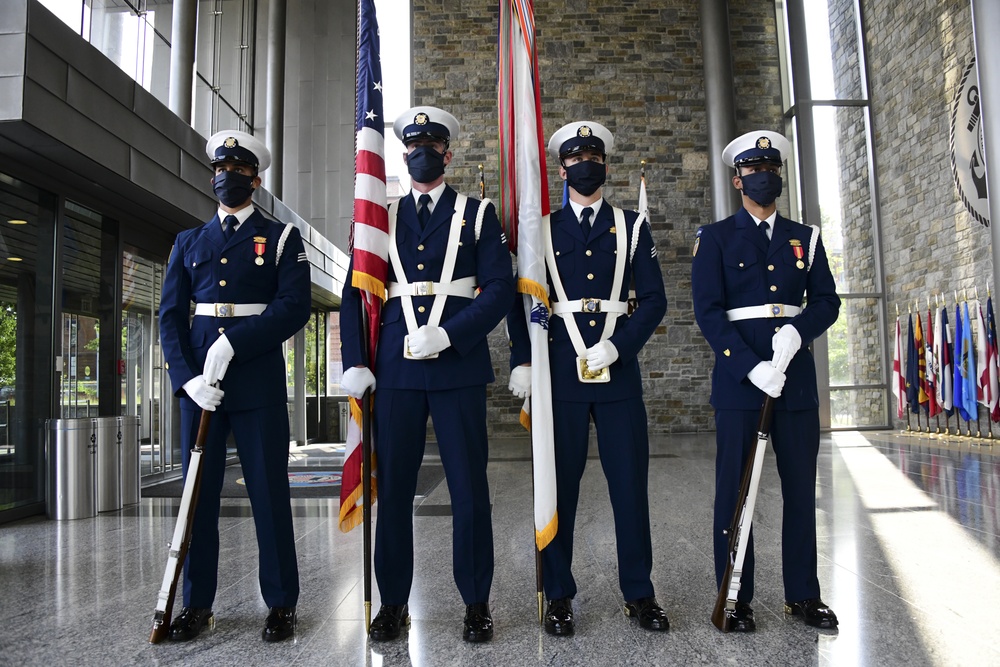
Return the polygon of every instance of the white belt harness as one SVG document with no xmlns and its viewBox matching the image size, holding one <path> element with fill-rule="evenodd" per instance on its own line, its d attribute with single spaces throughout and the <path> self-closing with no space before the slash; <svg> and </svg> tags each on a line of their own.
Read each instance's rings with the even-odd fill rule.
<svg viewBox="0 0 1000 667">
<path fill-rule="evenodd" d="M 608 340 L 613 334 L 618 316 L 627 313 L 627 306 L 625 302 L 608 299 L 585 298 L 578 300 L 569 300 L 558 272 L 552 240 L 549 216 L 545 216 L 542 221 L 545 241 L 545 255 L 550 277 L 558 299 L 552 306 L 552 313 L 562 316 L 569 336 L 578 357 L 583 359 L 586 355 L 586 346 L 572 313 L 598 313 L 603 312 L 608 314 L 601 337 L 601 341 Z M 611 293 L 612 296 L 620 294 L 623 282 L 627 247 L 627 230 L 623 210 L 612 206 L 616 228 L 624 231 L 616 234 L 617 249 L 615 271 Z"/>
<path fill-rule="evenodd" d="M 742 307 L 726 310 L 727 321 L 739 321 L 752 319 L 793 318 L 802 312 L 802 308 L 798 306 L 782 304 L 762 304 L 762 305 Z M 811 270 L 816 250 L 816 242 L 820 233 L 818 226 L 812 225 L 812 233 L 809 248 L 809 262 L 807 271 Z"/>
<path fill-rule="evenodd" d="M 399 206 L 397 201 L 389 205 L 389 258 L 397 281 L 388 284 L 387 298 L 400 298 L 408 334 L 414 334 L 418 327 L 412 301 L 412 296 L 435 296 L 428 319 L 427 326 L 439 326 L 447 296 L 457 296 L 471 299 L 475 297 L 476 278 L 473 276 L 452 280 L 467 200 L 465 195 L 457 193 L 454 213 L 451 220 L 446 250 L 439 281 L 422 281 L 411 283 L 407 280 L 399 254 L 396 239 L 396 232 Z M 489 199 L 484 199 L 480 204 L 476 219 L 475 236 L 477 240 Z"/>
<path fill-rule="evenodd" d="M 262 314 L 268 305 L 260 303 L 254 304 L 216 303 L 198 303 L 195 307 L 195 316 L 202 316 L 227 317 L 242 317 Z"/>
</svg>

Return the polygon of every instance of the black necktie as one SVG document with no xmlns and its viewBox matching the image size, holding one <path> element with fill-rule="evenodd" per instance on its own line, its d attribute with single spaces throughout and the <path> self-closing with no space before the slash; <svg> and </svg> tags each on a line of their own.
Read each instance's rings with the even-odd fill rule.
<svg viewBox="0 0 1000 667">
<path fill-rule="evenodd" d="M 761 222 L 758 226 L 758 228 L 763 236 L 766 244 L 769 244 L 770 239 L 768 233 L 769 228 L 769 224 L 766 220 Z"/>
<path fill-rule="evenodd" d="M 585 239 L 588 239 L 591 229 L 591 223 L 590 219 L 594 213 L 593 208 L 589 207 L 585 207 L 582 211 L 581 224 L 581 229 Z"/>
<path fill-rule="evenodd" d="M 420 195 L 418 202 L 418 210 L 417 214 L 421 229 L 421 230 L 425 229 L 430 216 L 429 206 L 431 202 L 431 196 L 427 193 Z"/>
<path fill-rule="evenodd" d="M 227 242 L 231 240 L 235 233 L 237 226 L 239 223 L 235 215 L 227 215 L 224 221 L 225 223 L 224 235 Z"/>
</svg>

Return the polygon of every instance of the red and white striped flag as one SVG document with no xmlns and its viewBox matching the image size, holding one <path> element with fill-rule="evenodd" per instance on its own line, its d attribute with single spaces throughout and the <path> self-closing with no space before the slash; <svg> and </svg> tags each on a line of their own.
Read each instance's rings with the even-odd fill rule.
<svg viewBox="0 0 1000 667">
<path fill-rule="evenodd" d="M 905 414 L 906 391 L 905 378 L 902 367 L 902 348 L 900 318 L 897 315 L 895 331 L 895 339 L 892 371 L 893 375 L 891 389 L 897 403 L 897 417 L 902 419 Z"/>
<path fill-rule="evenodd" d="M 928 308 L 925 344 L 925 352 L 926 370 L 925 375 L 926 387 L 926 391 L 928 398 L 928 417 L 935 417 L 941 413 L 942 409 L 937 397 L 937 385 L 938 379 L 936 358 L 934 353 L 935 345 L 935 333 L 933 325 L 932 312 Z"/>
<path fill-rule="evenodd" d="M 354 212 L 350 246 L 353 265 L 351 284 L 361 290 L 367 325 L 368 363 L 373 372 L 382 305 L 388 273 L 388 223 L 384 153 L 384 126 L 379 35 L 374 0 L 358 0 L 358 36 L 356 95 L 356 147 Z M 361 406 L 358 400 L 352 398 L 350 402 L 352 418 L 349 422 L 342 482 L 339 524 L 341 530 L 347 532 L 362 521 L 362 488 Z M 376 500 L 376 484 L 372 479 L 372 501 Z M 373 442 L 372 472 L 376 468 Z"/>
<path fill-rule="evenodd" d="M 548 320 L 550 305 L 544 255 L 543 216 L 548 215 L 550 206 L 541 115 L 541 100 L 534 27 L 533 4 L 532 0 L 500 0 L 498 54 L 498 104 L 499 108 L 501 217 L 511 248 L 517 251 L 518 291 L 523 295 L 531 344 L 532 391 L 522 413 L 522 422 L 531 430 L 533 465 L 534 518 L 537 548 L 541 550 L 554 538 L 557 528 L 555 465 L 551 386 L 548 353 Z"/>
<path fill-rule="evenodd" d="M 978 402 L 988 407 L 992 404 L 994 400 L 991 393 L 992 389 L 990 385 L 990 362 L 992 358 L 988 351 L 989 346 L 988 335 L 984 314 L 981 302 L 977 301 L 976 307 L 977 315 L 977 367 L 979 371 L 976 384 L 977 388 L 977 398 Z"/>
</svg>

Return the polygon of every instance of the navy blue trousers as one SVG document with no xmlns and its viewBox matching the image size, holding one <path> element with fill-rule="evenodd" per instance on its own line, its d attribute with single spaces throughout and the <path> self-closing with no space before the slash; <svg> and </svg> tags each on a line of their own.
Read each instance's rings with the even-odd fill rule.
<svg viewBox="0 0 1000 667">
<path fill-rule="evenodd" d="M 573 598 L 578 590 L 572 574 L 573 542 L 580 483 L 587 461 L 590 421 L 593 417 L 597 435 L 599 455 L 607 482 L 614 515 L 620 587 L 626 601 L 655 595 L 651 581 L 652 553 L 648 501 L 648 465 L 649 449 L 646 411 L 641 399 L 586 403 L 553 400 L 557 495 L 558 530 L 554 540 L 542 551 L 544 588 L 548 599 Z"/>
<path fill-rule="evenodd" d="M 782 568 L 785 599 L 789 602 L 820 597 L 817 568 L 815 489 L 820 427 L 818 410 L 794 411 L 777 411 L 773 413 L 769 445 L 765 457 L 775 459 L 781 483 L 783 505 L 782 522 Z M 716 492 L 714 510 L 714 550 L 717 585 L 721 585 L 728 561 L 728 537 L 726 533 L 734 515 L 743 468 L 757 441 L 757 429 L 760 411 L 717 410 L 715 415 L 717 431 Z M 753 532 L 751 528 L 738 599 L 749 604 L 754 595 L 754 573 Z"/>
<path fill-rule="evenodd" d="M 453 519 L 453 569 L 455 581 L 465 605 L 488 601 L 494 570 L 494 561 L 491 507 L 487 476 L 488 451 L 485 386 L 472 386 L 452 390 L 432 391 L 379 389 L 375 392 L 376 444 L 378 492 L 374 563 L 382 604 L 400 605 L 407 602 L 412 583 L 414 562 L 413 535 L 413 506 L 418 472 L 424 455 L 428 414 L 432 419 L 450 494 Z"/>
<path fill-rule="evenodd" d="M 295 606 L 299 595 L 299 582 L 291 514 L 288 476 L 289 430 L 286 404 L 279 404 L 251 410 L 227 412 L 220 407 L 212 413 L 208 438 L 202 458 L 203 472 L 192 532 L 192 538 L 184 569 L 183 596 L 185 607 L 211 608 L 215 598 L 218 580 L 220 495 L 225 473 L 226 441 L 232 429 L 254 517 L 259 554 L 259 580 L 262 596 L 268 607 Z M 191 450 L 195 441 L 202 410 L 186 408 L 187 401 L 182 401 L 181 416 L 183 467 L 186 477 Z"/>
</svg>

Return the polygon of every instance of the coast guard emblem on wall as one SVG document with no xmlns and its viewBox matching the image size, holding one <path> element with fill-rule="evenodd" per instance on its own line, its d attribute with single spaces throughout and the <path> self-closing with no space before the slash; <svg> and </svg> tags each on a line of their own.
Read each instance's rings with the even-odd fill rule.
<svg viewBox="0 0 1000 667">
<path fill-rule="evenodd" d="M 974 56 L 964 72 L 954 103 L 951 127 L 951 156 L 954 179 L 963 203 L 973 218 L 988 227 L 990 223 L 987 190 L 984 143 L 979 94 L 978 76 Z"/>
</svg>

